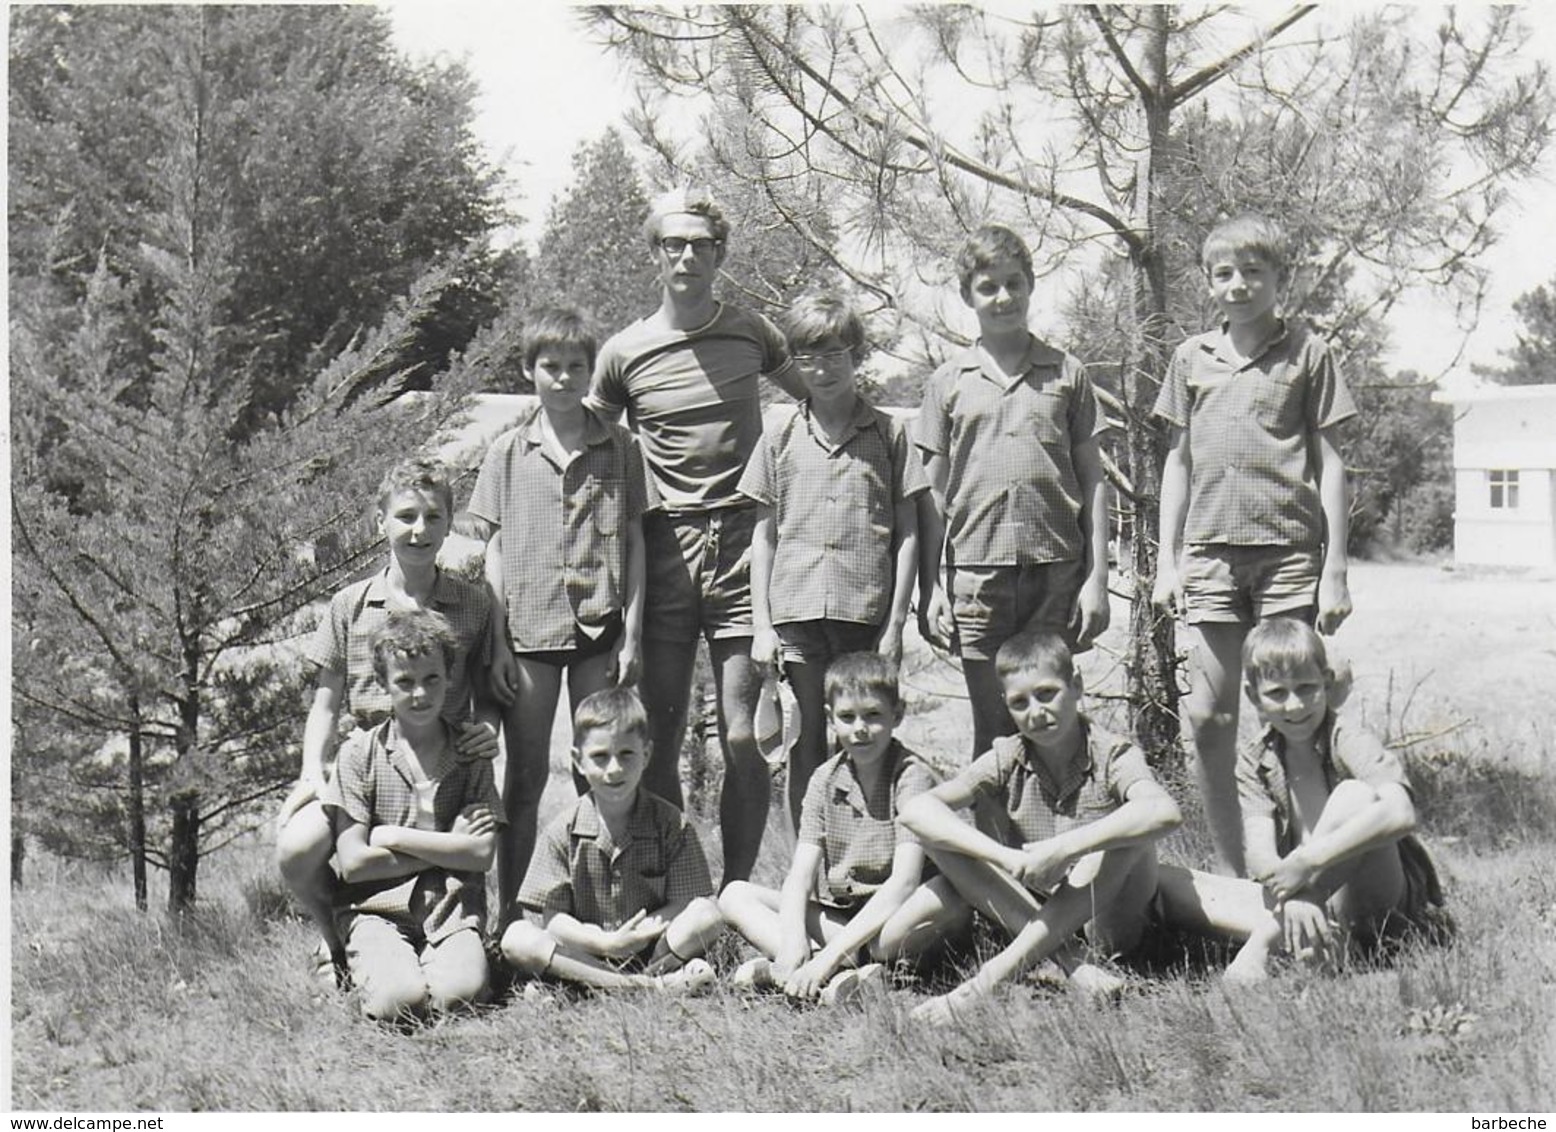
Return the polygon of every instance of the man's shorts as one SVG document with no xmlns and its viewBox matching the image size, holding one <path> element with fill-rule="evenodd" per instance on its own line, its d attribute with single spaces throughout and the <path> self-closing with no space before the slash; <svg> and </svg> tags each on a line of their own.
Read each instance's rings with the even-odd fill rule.
<svg viewBox="0 0 1556 1132">
<path fill-rule="evenodd" d="M 964 659 L 992 661 L 1000 644 L 1027 629 L 1040 629 L 1059 634 L 1072 649 L 1077 645 L 1071 620 L 1084 577 L 1084 564 L 1080 559 L 1014 566 L 955 566 L 950 570 L 951 600 L 956 632 L 952 646 Z"/>
<path fill-rule="evenodd" d="M 1215 544 L 1188 546 L 1183 553 L 1180 571 L 1188 623 L 1254 624 L 1271 616 L 1300 614 L 1307 609 L 1309 620 L 1316 611 L 1317 589 L 1321 568 L 1321 552 L 1282 546 L 1240 546 Z"/>
<path fill-rule="evenodd" d="M 589 637 L 575 626 L 575 641 L 573 647 L 563 649 L 524 651 L 515 649 L 515 654 L 527 660 L 542 663 L 556 667 L 567 667 L 606 653 L 615 648 L 620 639 L 623 629 L 622 617 L 618 614 L 611 617 L 598 637 Z"/>
<path fill-rule="evenodd" d="M 818 619 L 778 624 L 774 627 L 781 645 L 781 659 L 786 664 L 812 664 L 825 665 L 837 657 L 850 652 L 873 651 L 884 626 L 830 619 Z"/>
<path fill-rule="evenodd" d="M 706 512 L 646 512 L 643 521 L 646 555 L 644 639 L 691 643 L 701 635 L 711 640 L 753 636 L 750 584 L 750 550 L 758 509 L 753 505 L 722 508 Z"/>
</svg>

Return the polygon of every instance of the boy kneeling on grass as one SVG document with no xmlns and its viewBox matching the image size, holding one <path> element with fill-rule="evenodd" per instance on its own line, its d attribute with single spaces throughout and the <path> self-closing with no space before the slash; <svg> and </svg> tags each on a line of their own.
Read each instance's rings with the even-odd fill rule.
<svg viewBox="0 0 1556 1132">
<path fill-rule="evenodd" d="M 970 923 L 970 909 L 942 877 L 920 884 L 925 852 L 916 838 L 896 820 L 902 805 L 936 785 L 936 775 L 922 760 L 893 737 L 904 716 L 895 664 L 876 653 L 852 653 L 835 660 L 825 674 L 825 699 L 833 735 L 841 750 L 811 775 L 802 803 L 795 854 L 781 893 L 746 882 L 732 882 L 721 895 L 719 907 L 730 924 L 763 953 L 735 973 L 736 986 L 755 987 L 780 985 L 790 997 L 840 1004 L 883 975 L 882 960 L 918 957 Z M 871 961 L 856 967 L 867 951 Z"/>
<path fill-rule="evenodd" d="M 929 1000 L 913 1010 L 914 1019 L 940 1025 L 995 987 L 1052 956 L 1067 966 L 1071 982 L 1094 992 L 1116 992 L 1120 980 L 1088 963 L 1075 963 L 1059 953 L 1084 925 L 1093 944 L 1110 956 L 1131 952 L 1142 939 L 1159 880 L 1154 842 L 1182 821 L 1176 804 L 1152 775 L 1138 746 L 1098 728 L 1080 712 L 1081 683 L 1069 648 L 1057 634 L 1026 630 L 1000 645 L 995 663 L 1005 702 L 1019 734 L 995 739 L 992 748 L 951 780 L 905 803 L 900 818 L 919 838 L 947 881 L 975 908 L 1013 935 L 1013 941 L 952 992 Z M 976 805 L 980 828 L 962 821 L 954 811 Z"/>
<path fill-rule="evenodd" d="M 590 791 L 548 825 L 537 845 L 516 902 L 543 917 L 543 928 L 516 914 L 501 938 L 504 959 L 520 971 L 603 989 L 655 988 L 682 992 L 703 989 L 715 979 L 713 969 L 701 956 L 724 929 L 703 851 L 695 831 L 679 809 L 641 786 L 649 758 L 648 721 L 642 702 L 631 688 L 610 687 L 584 697 L 574 716 L 573 764 Z"/>
<path fill-rule="evenodd" d="M 332 819 L 341 882 L 333 898 L 350 977 L 361 993 L 364 1014 L 379 1020 L 405 1019 L 477 1001 L 486 993 L 488 972 L 481 931 L 485 918 L 485 873 L 491 864 L 502 811 L 489 760 L 459 760 L 457 731 L 441 716 L 450 672 L 460 645 L 444 617 L 426 610 L 391 612 L 371 639 L 372 668 L 390 700 L 391 717 L 376 728 L 353 732 L 341 747 L 337 768 L 320 801 Z"/>
</svg>

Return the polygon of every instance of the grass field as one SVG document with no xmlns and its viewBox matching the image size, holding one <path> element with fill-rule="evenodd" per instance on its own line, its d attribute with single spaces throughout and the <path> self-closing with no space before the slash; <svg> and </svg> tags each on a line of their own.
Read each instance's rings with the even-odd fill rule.
<svg viewBox="0 0 1556 1132">
<path fill-rule="evenodd" d="M 1323 974 L 1292 970 L 1260 988 L 1230 992 L 1195 955 L 1170 951 L 1111 1008 L 1042 985 L 1013 986 L 952 1030 L 923 1032 L 906 1017 L 923 990 L 898 986 L 847 1011 L 800 1009 L 723 989 L 689 1001 L 635 997 L 528 1000 L 516 995 L 468 1015 L 403 1033 L 359 1020 L 348 997 L 315 994 L 304 966 L 310 933 L 287 913 L 262 840 L 227 853 L 204 866 L 201 909 L 181 922 L 133 910 L 127 875 L 33 857 L 22 889 L 12 891 L 12 1105 L 21 1110 L 938 1110 L 1401 1110 L 1548 1111 L 1556 1107 L 1556 755 L 1548 692 L 1556 683 L 1556 588 L 1548 578 L 1452 573 L 1431 566 L 1359 566 L 1354 577 L 1358 613 L 1339 639 L 1356 666 L 1358 704 L 1410 759 L 1425 830 L 1440 863 L 1460 935 L 1448 946 L 1415 945 L 1390 965 Z M 966 733 L 954 669 L 916 648 L 904 670 L 911 703 L 906 739 L 951 764 L 965 758 Z M 1192 787 L 1170 784 L 1190 820 L 1162 854 L 1188 864 L 1205 858 Z M 757 879 L 778 879 L 792 838 L 774 817 Z M 1117 688 L 1107 647 L 1085 662 L 1091 688 Z M 571 789 L 559 776 L 546 802 L 554 810 Z M 726 970 L 739 955 L 732 945 L 715 957 Z"/>
</svg>

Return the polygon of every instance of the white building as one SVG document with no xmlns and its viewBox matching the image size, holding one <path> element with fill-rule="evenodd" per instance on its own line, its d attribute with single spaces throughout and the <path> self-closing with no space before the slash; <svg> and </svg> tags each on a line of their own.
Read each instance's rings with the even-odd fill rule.
<svg viewBox="0 0 1556 1132">
<path fill-rule="evenodd" d="M 1455 558 L 1458 563 L 1521 566 L 1556 566 L 1556 384 L 1487 387 L 1435 395 L 1434 399 L 1454 407 L 1453 460 L 1455 472 Z"/>
</svg>

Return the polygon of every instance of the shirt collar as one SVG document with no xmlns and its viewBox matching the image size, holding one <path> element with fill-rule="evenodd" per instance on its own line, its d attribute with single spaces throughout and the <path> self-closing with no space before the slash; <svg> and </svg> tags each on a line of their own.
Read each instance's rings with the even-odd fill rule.
<svg viewBox="0 0 1556 1132">
<path fill-rule="evenodd" d="M 537 401 L 531 414 L 517 425 L 518 438 L 527 451 L 539 450 L 542 456 L 555 465 L 550 453 L 545 447 L 542 426 L 543 409 Z M 610 437 L 605 422 L 586 404 L 583 408 L 585 425 L 584 447 L 593 447 L 607 442 Z"/>
<path fill-rule="evenodd" d="M 1273 726 L 1268 726 L 1260 737 L 1259 770 L 1268 779 L 1272 771 L 1278 769 L 1283 780 L 1285 776 L 1286 740 Z M 1333 789 L 1336 776 L 1333 760 L 1332 745 L 1332 734 L 1335 720 L 1332 708 L 1315 735 L 1315 746 L 1329 788 Z"/>
<path fill-rule="evenodd" d="M 402 740 L 396 719 L 391 715 L 381 726 L 380 741 L 389 763 L 409 786 L 424 780 L 419 766 Z M 454 738 L 447 721 L 439 720 L 444 732 L 444 739 L 453 751 Z M 449 767 L 455 765 L 450 760 Z"/>
<path fill-rule="evenodd" d="M 572 833 L 575 838 L 593 840 L 602 851 L 613 857 L 633 841 L 644 836 L 645 828 L 650 832 L 652 827 L 650 806 L 645 797 L 646 791 L 640 786 L 634 799 L 632 809 L 629 813 L 627 839 L 622 845 L 617 844 L 612 833 L 600 814 L 597 803 L 591 792 L 580 799 L 572 826 Z"/>
<path fill-rule="evenodd" d="M 1013 388 L 1035 369 L 1046 368 L 1055 369 L 1061 367 L 1065 356 L 1063 352 L 1029 333 L 1026 352 L 1015 373 L 1008 378 L 993 367 L 982 348 L 981 340 L 966 349 L 956 363 L 963 373 L 977 372 L 990 381 L 1004 389 Z"/>
<path fill-rule="evenodd" d="M 1025 739 L 1018 735 L 1013 737 L 1019 745 L 1020 756 L 1031 773 L 1037 777 L 1044 792 L 1056 804 L 1061 804 L 1073 796 L 1087 780 L 1094 777 L 1096 768 L 1092 747 L 1089 721 L 1083 714 L 1078 716 L 1080 741 L 1075 752 L 1055 781 L 1046 762 L 1036 754 Z"/>
<path fill-rule="evenodd" d="M 859 813 L 868 812 L 868 802 L 851 760 L 845 753 L 838 761 L 832 775 L 831 784 L 834 801 L 845 800 Z M 902 751 L 899 741 L 893 738 L 887 752 L 887 782 L 893 781 L 901 765 Z"/>
<path fill-rule="evenodd" d="M 1275 330 L 1265 339 L 1251 356 L 1244 360 L 1231 345 L 1228 319 L 1220 323 L 1219 333 L 1204 343 L 1202 347 L 1230 366 L 1236 369 L 1247 368 L 1286 341 L 1290 334 L 1289 323 L 1283 318 L 1278 318 Z"/>
<path fill-rule="evenodd" d="M 455 591 L 454 580 L 440 567 L 436 567 L 434 584 L 430 599 L 430 604 L 441 608 L 458 602 L 458 595 Z M 387 580 L 388 568 L 387 566 L 370 579 L 363 603 L 378 606 L 387 605 L 389 594 Z"/>
<path fill-rule="evenodd" d="M 816 441 L 833 452 L 842 448 L 857 434 L 868 428 L 874 428 L 877 423 L 875 411 L 863 397 L 856 396 L 853 410 L 843 434 L 834 444 L 815 426 L 810 399 L 806 398 L 800 405 L 800 410 L 809 433 Z"/>
</svg>

